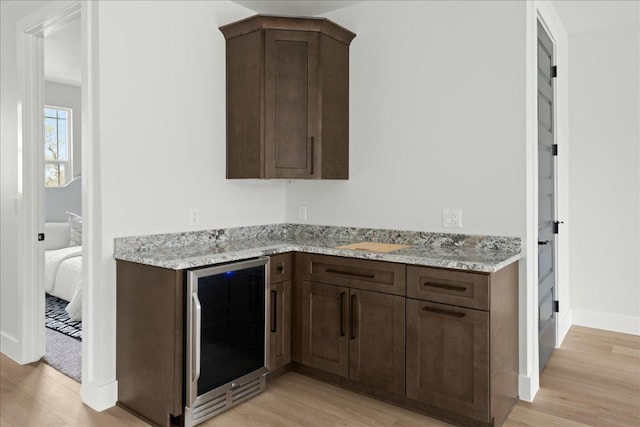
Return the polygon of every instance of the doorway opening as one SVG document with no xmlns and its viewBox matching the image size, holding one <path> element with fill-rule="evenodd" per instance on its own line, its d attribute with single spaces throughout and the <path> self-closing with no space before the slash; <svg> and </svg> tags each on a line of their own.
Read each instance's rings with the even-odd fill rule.
<svg viewBox="0 0 640 427">
<path fill-rule="evenodd" d="M 82 190 L 81 73 L 81 46 L 80 13 L 44 33 L 44 82 L 43 139 L 42 144 L 44 160 L 43 167 L 44 179 L 41 183 L 42 187 L 44 223 L 44 280 L 45 302 L 45 353 L 43 360 L 56 369 L 81 383 L 82 361 L 82 256 L 83 250 L 82 227 Z"/>
</svg>

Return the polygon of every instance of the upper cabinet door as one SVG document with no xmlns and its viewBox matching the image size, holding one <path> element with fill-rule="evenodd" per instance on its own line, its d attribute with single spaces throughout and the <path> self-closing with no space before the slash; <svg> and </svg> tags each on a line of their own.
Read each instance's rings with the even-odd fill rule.
<svg viewBox="0 0 640 427">
<path fill-rule="evenodd" d="M 318 124 L 318 32 L 269 30 L 265 34 L 265 178 L 316 178 L 318 169 L 316 152 L 319 145 Z"/>
</svg>

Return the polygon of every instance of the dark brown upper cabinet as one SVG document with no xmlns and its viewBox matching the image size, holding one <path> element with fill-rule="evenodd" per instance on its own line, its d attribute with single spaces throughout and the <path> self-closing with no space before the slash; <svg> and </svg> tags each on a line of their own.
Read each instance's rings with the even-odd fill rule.
<svg viewBox="0 0 640 427">
<path fill-rule="evenodd" d="M 342 179 L 348 179 L 349 171 L 349 45 L 355 34 L 324 18 L 294 18 L 257 15 L 219 28 L 226 38 L 227 119 L 227 178 Z"/>
</svg>

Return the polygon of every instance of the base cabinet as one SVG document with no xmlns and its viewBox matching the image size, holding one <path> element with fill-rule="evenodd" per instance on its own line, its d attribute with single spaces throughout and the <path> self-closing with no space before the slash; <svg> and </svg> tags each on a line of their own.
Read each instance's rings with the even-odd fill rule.
<svg viewBox="0 0 640 427">
<path fill-rule="evenodd" d="M 291 365 L 297 371 L 462 425 L 475 426 L 499 426 L 504 422 L 517 400 L 518 380 L 518 264 L 514 263 L 494 273 L 488 274 L 303 253 L 272 255 L 270 265 L 270 285 L 267 304 L 268 344 L 268 367 L 272 371 Z M 155 424 L 167 426 L 183 420 L 184 332 L 184 272 L 143 265 L 119 260 L 117 264 L 117 336 L 116 369 L 119 388 L 118 403 Z"/>
<path fill-rule="evenodd" d="M 154 425 L 169 426 L 173 419 L 183 414 L 184 329 L 185 330 L 183 301 L 184 295 L 184 272 L 117 260 L 116 352 L 116 377 L 118 381 L 118 405 L 141 416 Z"/>
<path fill-rule="evenodd" d="M 286 253 L 272 256 L 270 260 L 270 298 L 268 302 L 270 331 L 269 336 L 269 346 L 268 369 L 274 371 L 290 363 L 291 361 L 291 306 L 293 261 L 293 257 L 291 253 Z"/>
<path fill-rule="evenodd" d="M 406 394 L 408 398 L 450 411 L 459 413 L 484 422 L 489 422 L 489 359 L 488 312 L 416 300 L 407 299 L 407 373 Z"/>
<path fill-rule="evenodd" d="M 301 297 L 296 300 L 300 307 L 301 343 L 295 361 L 301 363 L 298 371 L 446 419 L 460 425 L 479 426 L 496 426 L 502 424 L 517 401 L 518 359 L 518 270 L 516 262 L 492 274 L 308 254 L 303 254 L 298 268 L 302 273 Z"/>
<path fill-rule="evenodd" d="M 291 360 L 291 345 L 290 318 L 291 296 L 291 281 L 286 281 L 270 285 L 270 329 L 269 370 L 273 371 L 287 365 Z"/>
<path fill-rule="evenodd" d="M 392 394 L 403 395 L 405 391 L 405 296 L 361 289 L 367 286 L 377 289 L 383 286 L 394 292 L 404 293 L 404 265 L 313 255 L 304 255 L 306 277 L 327 282 L 323 283 L 307 280 L 302 282 L 302 338 L 301 363 L 328 373 L 344 377 L 370 388 Z"/>
<path fill-rule="evenodd" d="M 493 274 L 456 271 L 426 267 L 407 266 L 407 398 L 444 412 L 445 415 L 464 425 L 502 425 L 517 401 L 518 391 L 518 267 L 516 262 Z"/>
</svg>

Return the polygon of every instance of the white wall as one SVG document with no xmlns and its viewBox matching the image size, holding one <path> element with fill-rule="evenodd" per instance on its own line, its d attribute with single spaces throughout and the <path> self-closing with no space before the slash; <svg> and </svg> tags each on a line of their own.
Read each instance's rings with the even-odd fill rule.
<svg viewBox="0 0 640 427">
<path fill-rule="evenodd" d="M 81 87 L 47 81 L 45 83 L 45 103 L 49 105 L 68 108 L 72 109 L 73 141 L 72 152 L 73 178 L 81 175 L 82 166 L 81 161 L 82 140 L 81 129 L 82 114 L 81 107 Z"/>
<path fill-rule="evenodd" d="M 101 268 L 93 285 L 102 292 L 100 312 L 101 342 L 96 348 L 100 353 L 101 370 L 95 373 L 96 383 L 115 379 L 115 262 L 113 258 L 113 241 L 115 237 L 257 224 L 280 223 L 284 221 L 285 192 L 284 183 L 279 181 L 227 181 L 225 177 L 225 39 L 217 27 L 253 14 L 248 10 L 229 2 L 193 2 L 141 1 L 137 2 L 99 2 L 100 84 L 100 164 L 102 188 L 101 196 Z M 189 225 L 189 211 L 192 207 L 200 210 L 200 225 Z"/>
<path fill-rule="evenodd" d="M 571 288 L 573 320 L 575 324 L 640 334 L 640 111 L 639 107 L 640 89 L 639 83 L 640 69 L 640 32 L 637 24 L 604 29 L 570 35 L 569 117 L 571 145 L 570 164 L 570 222 L 572 227 L 570 265 L 572 277 Z M 636 17 L 640 6 L 636 2 Z"/>
<path fill-rule="evenodd" d="M 22 198 L 21 169 L 19 164 L 18 129 L 18 107 L 19 89 L 16 23 L 48 3 L 43 1 L 13 2 L 9 6 L 2 2 L 0 49 L 2 56 L 0 63 L 0 121 L 1 125 L 0 130 L 0 172 L 1 176 L 0 185 L 0 305 L 0 334 L 1 338 L 0 351 L 19 361 L 22 351 L 20 339 L 21 332 L 20 311 L 19 312 L 21 295 L 18 276 L 18 250 L 20 234 L 20 216 L 15 210 L 15 201 L 18 200 L 18 209 Z"/>
<path fill-rule="evenodd" d="M 349 181 L 293 182 L 287 186 L 287 221 L 298 222 L 298 205 L 307 205 L 309 223 L 321 224 L 516 236 L 525 236 L 525 134 L 524 119 L 525 97 L 524 2 L 411 2 L 371 1 L 335 11 L 325 16 L 357 33 L 351 45 L 350 67 L 350 177 Z M 443 229 L 442 208 L 462 208 L 463 229 Z"/>
</svg>

